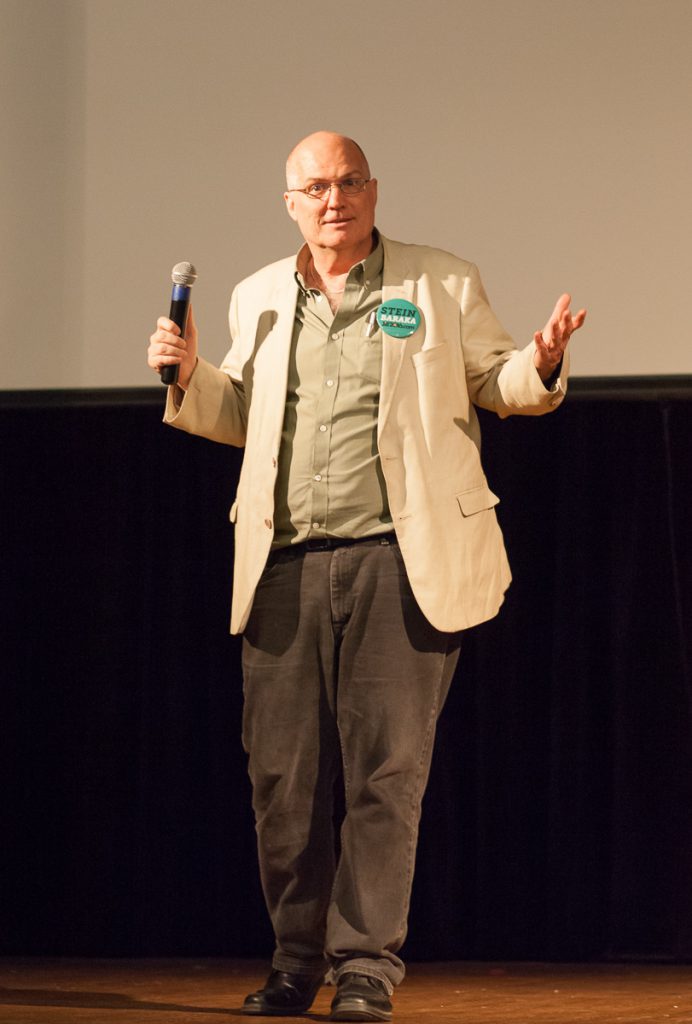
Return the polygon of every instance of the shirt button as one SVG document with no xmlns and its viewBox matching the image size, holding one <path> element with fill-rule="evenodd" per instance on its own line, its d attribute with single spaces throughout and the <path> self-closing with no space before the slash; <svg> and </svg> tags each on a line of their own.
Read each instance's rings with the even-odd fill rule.
<svg viewBox="0 0 692 1024">
<path fill-rule="evenodd" d="M 340 333 L 336 332 L 331 335 L 332 340 L 338 340 L 339 338 L 339 334 Z"/>
<path fill-rule="evenodd" d="M 332 387 L 334 384 L 334 380 L 332 379 L 328 379 L 326 382 L 326 386 L 328 387 Z"/>
<path fill-rule="evenodd" d="M 326 425 L 322 424 L 321 426 L 320 424 L 319 431 L 322 432 L 326 432 L 327 428 Z"/>
<path fill-rule="evenodd" d="M 315 529 L 319 529 L 321 528 L 321 524 L 317 522 L 313 522 L 312 524 L 312 528 Z"/>
<path fill-rule="evenodd" d="M 317 473 L 319 474 L 315 474 L 313 478 L 316 481 L 320 481 L 323 479 L 322 478 L 321 474 Z"/>
</svg>

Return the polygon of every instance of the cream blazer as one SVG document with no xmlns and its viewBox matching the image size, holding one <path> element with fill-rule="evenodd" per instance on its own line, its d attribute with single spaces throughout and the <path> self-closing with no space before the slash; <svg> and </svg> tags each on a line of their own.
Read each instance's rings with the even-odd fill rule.
<svg viewBox="0 0 692 1024">
<path fill-rule="evenodd" d="M 421 325 L 405 340 L 383 335 L 383 359 L 378 425 L 378 445 L 393 523 L 412 590 L 426 618 L 441 631 L 457 631 L 485 621 L 496 614 L 512 577 L 494 507 L 499 500 L 489 489 L 481 463 L 479 425 L 474 404 L 500 414 L 542 414 L 554 410 L 565 397 L 567 360 L 551 392 L 544 387 L 533 364 L 534 343 L 519 351 L 493 314 L 475 266 L 442 250 L 384 240 L 383 303 L 399 297 L 414 303 L 421 312 Z M 232 346 L 219 369 L 200 358 L 180 406 L 170 388 L 164 419 L 171 425 L 222 443 L 246 447 L 237 492 L 230 516 L 235 525 L 235 556 L 231 633 L 244 630 L 273 537 L 274 489 L 284 413 L 289 358 L 297 295 L 295 255 L 267 266 L 239 284 L 231 299 L 229 318 Z"/>
</svg>

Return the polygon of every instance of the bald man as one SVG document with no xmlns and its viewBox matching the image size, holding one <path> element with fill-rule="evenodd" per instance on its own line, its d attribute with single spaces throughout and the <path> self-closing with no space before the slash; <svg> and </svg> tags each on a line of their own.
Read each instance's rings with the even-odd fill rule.
<svg viewBox="0 0 692 1024">
<path fill-rule="evenodd" d="M 231 349 L 219 370 L 200 358 L 192 314 L 183 337 L 170 319 L 160 318 L 147 355 L 151 368 L 179 365 L 179 384 L 169 388 L 165 420 L 178 428 L 246 449 L 231 518 L 237 526 L 231 631 L 243 633 L 244 710 L 243 741 L 249 757 L 262 885 L 277 944 L 265 987 L 247 997 L 242 1011 L 251 1015 L 296 1015 L 308 1011 L 326 975 L 336 984 L 331 1020 L 390 1020 L 392 992 L 405 976 L 399 950 L 404 942 L 422 797 L 427 782 L 436 724 L 455 670 L 462 631 L 496 614 L 511 578 L 490 491 L 481 466 L 477 405 L 505 415 L 547 413 L 558 407 L 565 395 L 568 338 L 584 321 L 585 311 L 572 315 L 569 295 L 562 295 L 544 328 L 518 350 L 492 313 L 475 266 L 440 250 L 389 241 L 375 227 L 377 185 L 362 149 L 350 138 L 321 130 L 298 143 L 287 160 L 285 203 L 305 242 L 297 255 L 265 267 L 236 287 L 230 305 Z M 346 810 L 336 859 L 333 814 L 334 785 L 342 778 Z"/>
</svg>

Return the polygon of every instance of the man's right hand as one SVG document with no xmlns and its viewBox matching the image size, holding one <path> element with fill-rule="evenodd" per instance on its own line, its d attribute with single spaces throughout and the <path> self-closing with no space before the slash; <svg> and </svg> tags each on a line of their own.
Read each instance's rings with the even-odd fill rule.
<svg viewBox="0 0 692 1024">
<path fill-rule="evenodd" d="M 157 330 L 151 335 L 148 351 L 148 365 L 158 373 L 166 365 L 180 364 L 178 382 L 183 389 L 187 388 L 197 362 L 198 335 L 194 320 L 192 307 L 190 305 L 186 327 L 186 337 L 182 339 L 178 326 L 167 317 L 160 317 L 157 321 Z"/>
</svg>

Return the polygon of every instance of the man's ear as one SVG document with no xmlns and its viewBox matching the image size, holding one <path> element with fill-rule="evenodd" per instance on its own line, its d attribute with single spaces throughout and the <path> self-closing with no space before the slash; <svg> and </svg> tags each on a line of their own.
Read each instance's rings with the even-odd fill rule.
<svg viewBox="0 0 692 1024">
<path fill-rule="evenodd" d="M 295 201 L 293 195 L 288 191 L 284 193 L 284 198 L 286 205 L 287 211 L 290 217 L 295 221 L 297 221 L 297 216 L 295 210 Z"/>
</svg>

